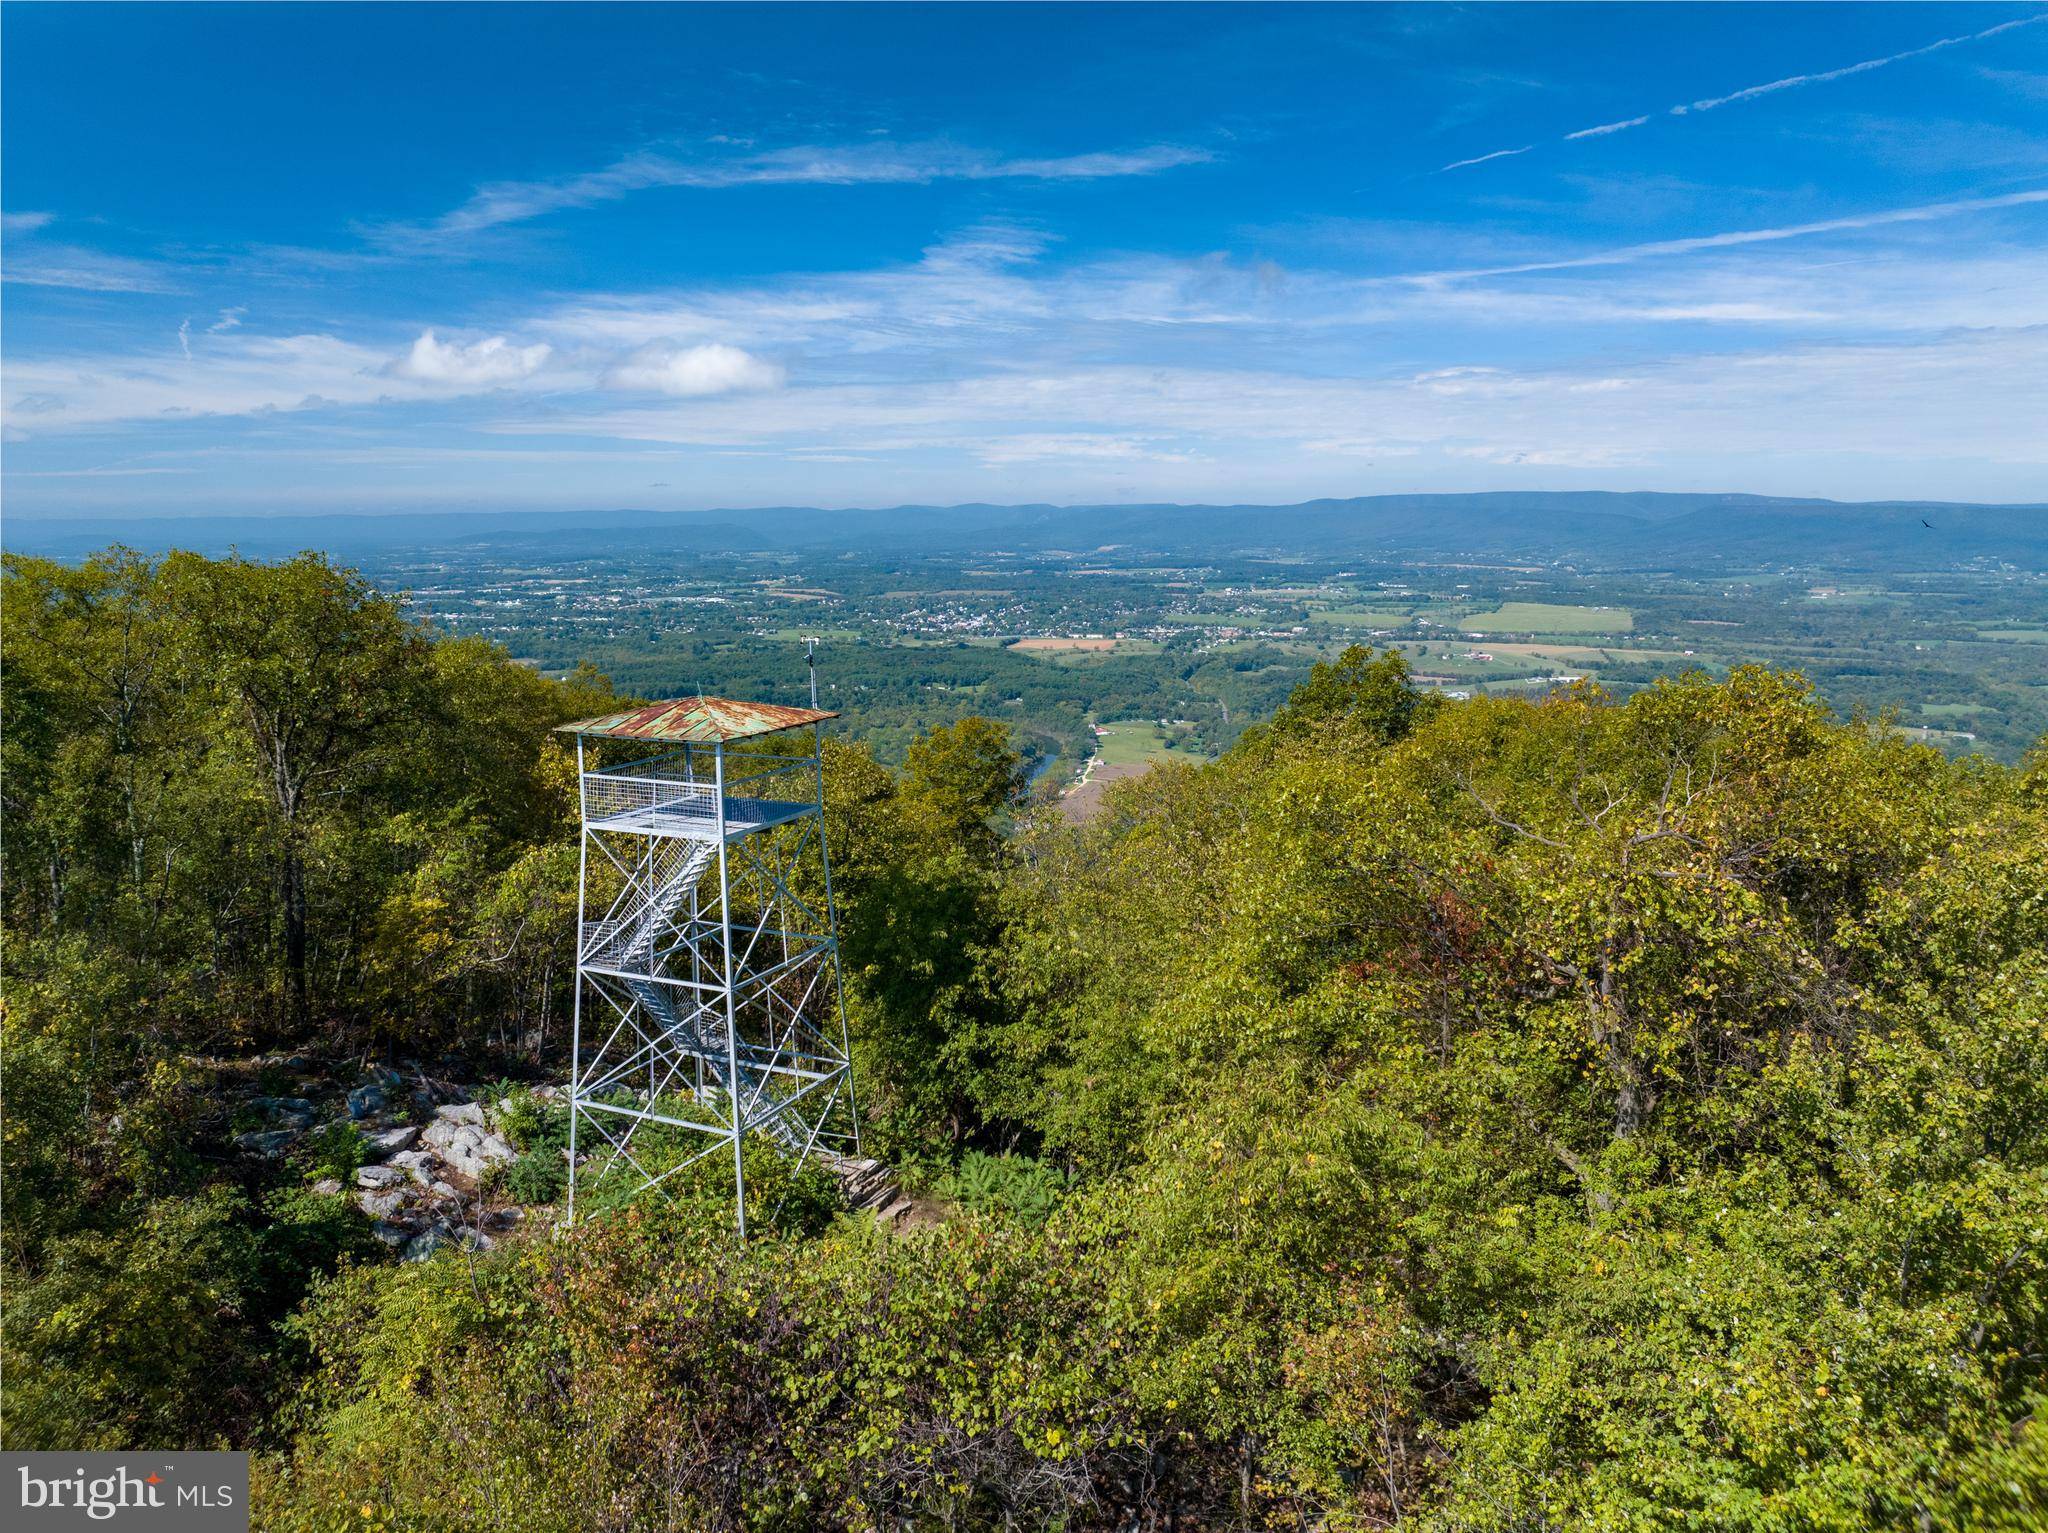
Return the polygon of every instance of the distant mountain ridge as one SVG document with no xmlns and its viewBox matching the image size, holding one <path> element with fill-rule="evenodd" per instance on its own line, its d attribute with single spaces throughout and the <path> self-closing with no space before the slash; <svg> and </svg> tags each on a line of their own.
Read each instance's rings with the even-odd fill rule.
<svg viewBox="0 0 2048 1533">
<path fill-rule="evenodd" d="M 560 557 L 596 557 L 623 552 L 866 551 L 904 555 L 1117 550 L 1190 560 L 1258 556 L 1351 559 L 1471 556 L 1555 560 L 1616 570 L 1695 566 L 1823 565 L 1832 568 L 1940 568 L 1987 560 L 2048 569 L 2048 503 L 2005 505 L 1918 501 L 1844 502 L 1738 494 L 1577 491 L 1506 491 L 1462 494 L 1405 494 L 1317 500 L 1289 505 L 907 505 L 883 509 L 767 507 L 690 512 L 633 509 L 542 512 L 224 516 L 155 519 L 11 520 L 0 530 L 0 545 L 12 551 L 75 559 L 115 541 L 149 551 L 178 547 L 270 557 L 316 547 L 343 559 L 416 550 L 530 549 Z"/>
</svg>

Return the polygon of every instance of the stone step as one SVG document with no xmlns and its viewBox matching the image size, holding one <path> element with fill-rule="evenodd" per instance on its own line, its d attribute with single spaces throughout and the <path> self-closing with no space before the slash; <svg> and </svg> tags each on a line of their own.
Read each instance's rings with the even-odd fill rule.
<svg viewBox="0 0 2048 1533">
<path fill-rule="evenodd" d="M 912 1210 L 913 1204 L 909 1198 L 900 1196 L 876 1214 L 878 1224 L 885 1226 L 892 1225 Z"/>
<path fill-rule="evenodd" d="M 839 1182 L 843 1201 L 855 1212 L 873 1212 L 880 1226 L 887 1228 L 898 1224 L 914 1207 L 912 1200 L 903 1193 L 890 1168 L 880 1161 L 866 1157 L 820 1156 L 820 1162 Z"/>
</svg>

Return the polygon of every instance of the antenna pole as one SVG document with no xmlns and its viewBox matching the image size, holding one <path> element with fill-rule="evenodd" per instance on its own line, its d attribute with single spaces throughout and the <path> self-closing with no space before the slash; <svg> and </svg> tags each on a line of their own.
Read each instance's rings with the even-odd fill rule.
<svg viewBox="0 0 2048 1533">
<path fill-rule="evenodd" d="M 810 706 L 815 710 L 818 705 L 818 696 L 817 675 L 815 657 L 817 640 L 814 636 L 805 638 L 809 678 Z"/>
</svg>

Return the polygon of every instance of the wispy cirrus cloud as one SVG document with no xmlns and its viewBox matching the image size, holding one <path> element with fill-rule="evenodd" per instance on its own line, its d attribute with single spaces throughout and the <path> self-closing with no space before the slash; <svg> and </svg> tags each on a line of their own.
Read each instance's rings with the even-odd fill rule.
<svg viewBox="0 0 2048 1533">
<path fill-rule="evenodd" d="M 2048 203 L 2048 188 L 1913 206 L 1790 225 L 1757 228 L 1628 245 L 1580 255 L 1497 266 L 1446 270 L 1414 274 L 1390 280 L 1420 283 L 1434 283 L 1618 265 L 1709 250 L 1862 230 L 1898 224 L 1920 223 L 1990 211 Z"/>
<path fill-rule="evenodd" d="M 1942 38 L 1921 46 L 1843 66 L 1792 75 L 1714 96 L 1676 104 L 1662 110 L 1566 133 L 1557 142 L 1570 142 L 1612 135 L 1645 125 L 1658 116 L 1687 117 L 1808 85 L 1826 83 L 1875 71 L 1898 63 L 1989 38 L 2048 19 L 2048 11 L 2002 23 L 1971 33 Z M 1454 161 L 1442 167 L 1441 171 L 1461 169 L 1509 156 L 1527 153 L 1534 144 L 1517 149 L 1495 151 Z"/>
<path fill-rule="evenodd" d="M 556 179 L 495 182 L 482 187 L 463 205 L 429 222 L 387 222 L 363 226 L 360 232 L 381 245 L 412 245 L 442 242 L 562 211 L 616 201 L 642 191 L 664 188 L 714 189 L 758 185 L 922 184 L 938 181 L 1081 181 L 1149 175 L 1214 160 L 1213 151 L 1189 145 L 1157 144 L 1132 149 L 1043 157 L 997 155 L 945 142 L 899 144 L 888 142 L 842 146 L 805 146 L 694 158 L 649 150 L 632 153 L 599 170 Z"/>
<path fill-rule="evenodd" d="M 2048 385 L 2048 331 L 2037 329 L 1884 346 L 1811 346 L 1667 359 L 1622 368 L 1473 368 L 1377 377 L 1322 378 L 1252 370 L 1099 366 L 1011 371 L 946 382 L 839 384 L 764 401 L 736 396 L 685 411 L 664 407 L 548 413 L 497 427 L 508 435 L 599 437 L 713 453 L 783 454 L 792 450 L 876 456 L 884 486 L 905 454 L 951 454 L 971 463 L 1067 463 L 1081 476 L 1120 461 L 1143 461 L 1149 484 L 1178 485 L 1172 467 L 1224 460 L 1251 477 L 1301 473 L 1304 453 L 1344 460 L 1367 455 L 1568 468 L 1639 465 L 1676 469 L 1740 459 L 1765 473 L 1772 459 L 1822 452 L 1884 463 L 1906 442 L 1926 443 L 1935 456 L 2034 466 L 2048 464 L 2027 394 Z M 1336 478 L 1353 471 L 1339 462 L 1324 471 Z"/>
<path fill-rule="evenodd" d="M 1206 462 L 1289 474 L 1288 454 L 1335 476 L 1378 459 L 1527 468 L 1658 466 L 1686 449 L 1685 422 L 1731 448 L 1782 452 L 1803 431 L 1814 452 L 1961 451 L 2019 453 L 2048 334 L 2048 276 L 2016 215 L 2048 202 L 2047 189 L 1597 249 L 1514 250 L 1515 260 L 1413 268 L 1367 275 L 1213 256 L 1121 255 L 1052 262 L 1044 235 L 999 224 L 970 229 L 899 265 L 566 298 L 476 330 L 447 325 L 366 342 L 329 334 L 278 338 L 189 327 L 190 360 L 166 338 L 151 356 L 74 355 L 10 366 L 8 413 L 16 432 L 39 439 L 132 423 L 164 425 L 200 415 L 250 417 L 269 442 L 385 430 L 425 442 L 450 429 L 510 439 L 608 438 L 622 452 L 663 444 L 696 457 L 760 457 L 795 495 L 806 463 L 874 464 L 876 476 L 947 462 L 1089 484 L 1088 474 L 1142 473 L 1161 496 Z M 1975 216 L 1986 222 L 1967 239 L 1873 239 L 1866 231 Z M 1764 435 L 1739 417 L 1743 389 L 1785 416 Z M 1404 371 L 1382 359 L 1439 346 L 1449 365 Z M 1582 365 L 1545 365 L 1559 336 Z M 1799 396 L 1777 369 L 1792 369 L 1815 390 Z M 1876 411 L 1882 432 L 1847 412 Z"/>
<path fill-rule="evenodd" d="M 45 238 L 43 232 L 58 220 L 47 212 L 6 213 L 0 230 L 7 238 L 6 259 L 0 275 L 7 283 L 95 292 L 167 293 L 179 290 L 175 270 L 163 263 L 115 255 Z"/>
<path fill-rule="evenodd" d="M 76 246 L 51 244 L 10 252 L 0 277 L 8 283 L 106 293 L 168 293 L 180 290 L 174 270 L 159 263 L 116 256 Z"/>
<path fill-rule="evenodd" d="M 174 269 L 162 263 L 115 255 L 45 238 L 43 233 L 58 221 L 57 215 L 46 211 L 19 211 L 0 215 L 0 233 L 7 240 L 6 259 L 0 275 L 7 283 L 105 293 L 165 293 L 179 290 Z"/>
</svg>

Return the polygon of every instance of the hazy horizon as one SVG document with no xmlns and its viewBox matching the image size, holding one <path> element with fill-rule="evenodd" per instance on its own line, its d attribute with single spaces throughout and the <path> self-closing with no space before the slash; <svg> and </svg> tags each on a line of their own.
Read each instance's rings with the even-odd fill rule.
<svg viewBox="0 0 2048 1533">
<path fill-rule="evenodd" d="M 1120 503 L 1078 499 L 1046 501 L 842 502 L 828 504 L 760 503 L 669 507 L 643 505 L 531 506 L 339 506 L 306 511 L 280 506 L 266 513 L 245 508 L 153 507 L 124 510 L 84 509 L 25 514 L 10 510 L 7 519 L 31 525 L 226 520 L 375 518 L 396 519 L 424 515 L 464 517 L 599 517 L 611 515 L 709 517 L 791 511 L 857 515 L 892 511 L 1013 510 L 1092 510 L 1185 509 L 1190 511 L 1247 508 L 1282 510 L 1312 504 L 1430 497 L 1447 500 L 1507 495 L 1541 496 L 1562 500 L 1575 496 L 1706 498 L 1776 502 L 1802 501 L 1854 509 L 1860 506 L 1943 505 L 1959 508 L 2048 512 L 2048 499 L 1981 501 L 1916 496 L 1849 499 L 1826 496 L 1773 496 L 1750 491 L 1700 488 L 1658 489 L 1619 485 L 1615 487 L 1515 488 L 1472 491 L 1392 488 L 1362 494 L 1321 496 L 1299 501 L 1176 501 L 1131 499 Z"/>
</svg>

